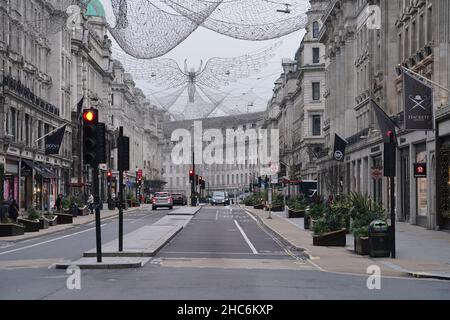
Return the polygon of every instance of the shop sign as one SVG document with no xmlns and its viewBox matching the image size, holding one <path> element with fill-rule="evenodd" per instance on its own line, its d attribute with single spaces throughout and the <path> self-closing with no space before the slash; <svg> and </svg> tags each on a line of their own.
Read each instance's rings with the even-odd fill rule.
<svg viewBox="0 0 450 320">
<path fill-rule="evenodd" d="M 371 175 L 372 179 L 380 179 L 383 175 L 383 168 L 379 166 L 376 166 L 371 168 Z"/>
<path fill-rule="evenodd" d="M 426 163 L 415 163 L 414 166 L 414 177 L 417 178 L 426 178 L 427 176 Z"/>
</svg>

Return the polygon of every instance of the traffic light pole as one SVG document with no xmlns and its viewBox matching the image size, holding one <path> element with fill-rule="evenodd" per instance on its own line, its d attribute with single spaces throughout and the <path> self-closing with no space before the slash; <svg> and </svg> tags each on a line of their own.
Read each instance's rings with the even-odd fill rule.
<svg viewBox="0 0 450 320">
<path fill-rule="evenodd" d="M 195 188 L 196 181 L 195 164 L 195 160 L 194 158 L 195 154 L 196 153 L 192 152 L 192 160 L 193 176 L 191 184 L 191 206 L 196 206 Z"/>
<path fill-rule="evenodd" d="M 395 159 L 396 151 L 396 143 L 393 135 L 391 135 L 390 140 L 391 154 L 393 155 L 392 159 L 391 168 L 390 173 L 391 171 L 390 180 L 390 212 L 391 226 L 390 230 L 391 246 L 391 258 L 396 259 L 396 250 L 395 227 L 396 223 L 395 210 L 395 167 L 396 163 Z"/>
<path fill-rule="evenodd" d="M 100 214 L 100 208 L 99 185 L 99 168 L 98 164 L 97 164 L 93 166 L 93 176 L 94 198 L 95 213 L 96 229 L 96 248 L 97 262 L 100 263 L 102 262 L 102 258 L 101 235 L 101 228 L 100 223 L 101 225 Z"/>
<path fill-rule="evenodd" d="M 124 204 L 123 193 L 123 172 L 120 167 L 119 170 L 119 191 L 118 195 L 119 199 L 119 252 L 123 251 L 123 208 Z M 123 136 L 123 128 L 122 125 L 119 129 L 119 140 L 120 142 Z"/>
</svg>

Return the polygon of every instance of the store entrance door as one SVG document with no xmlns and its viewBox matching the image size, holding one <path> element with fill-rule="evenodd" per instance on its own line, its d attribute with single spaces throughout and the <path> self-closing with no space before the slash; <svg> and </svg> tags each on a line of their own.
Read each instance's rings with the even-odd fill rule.
<svg viewBox="0 0 450 320">
<path fill-rule="evenodd" d="M 411 166 L 409 154 L 409 149 L 402 150 L 400 155 L 401 159 L 401 166 L 400 170 L 401 178 L 401 213 L 400 218 L 401 216 L 402 221 L 409 222 L 410 218 L 410 166 Z"/>
</svg>

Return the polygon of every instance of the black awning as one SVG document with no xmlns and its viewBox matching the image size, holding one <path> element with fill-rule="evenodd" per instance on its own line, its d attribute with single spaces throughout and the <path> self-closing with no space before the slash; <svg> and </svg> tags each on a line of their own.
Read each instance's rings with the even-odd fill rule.
<svg viewBox="0 0 450 320">
<path fill-rule="evenodd" d="M 40 163 L 34 162 L 30 160 L 22 159 L 22 162 L 26 164 L 26 165 L 34 170 L 36 174 L 40 175 L 44 178 L 48 179 L 52 179 L 57 177 L 55 173 L 51 171 L 51 169 L 46 165 L 42 163 Z"/>
</svg>

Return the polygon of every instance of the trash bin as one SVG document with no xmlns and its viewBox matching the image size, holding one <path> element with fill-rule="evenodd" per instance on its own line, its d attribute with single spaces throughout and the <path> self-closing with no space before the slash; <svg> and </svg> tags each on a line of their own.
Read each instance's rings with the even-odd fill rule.
<svg viewBox="0 0 450 320">
<path fill-rule="evenodd" d="M 388 224 L 384 221 L 380 220 L 375 220 L 370 223 L 369 228 L 369 249 L 370 249 L 369 253 L 370 257 L 390 257 L 390 243 L 389 228 Z"/>
</svg>

